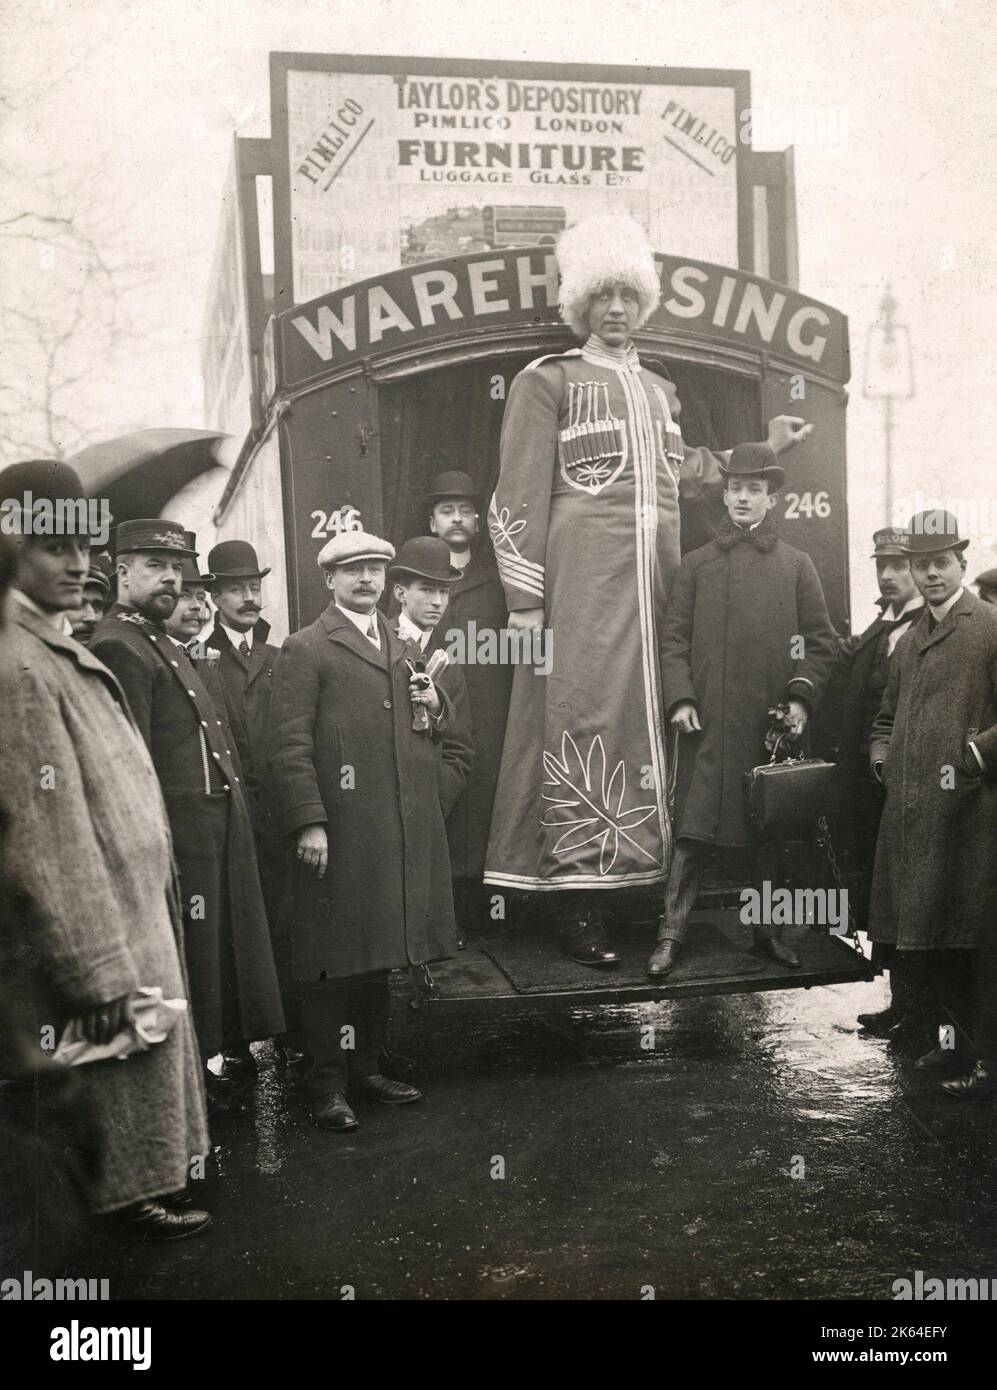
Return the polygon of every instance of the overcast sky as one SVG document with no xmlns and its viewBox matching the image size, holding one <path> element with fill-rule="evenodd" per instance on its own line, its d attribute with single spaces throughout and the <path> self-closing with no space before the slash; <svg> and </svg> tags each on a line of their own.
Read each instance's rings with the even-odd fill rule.
<svg viewBox="0 0 997 1390">
<path fill-rule="evenodd" d="M 756 108 L 846 109 L 848 145 L 842 150 L 796 147 L 801 289 L 849 315 L 854 356 L 848 427 L 855 619 L 868 619 L 869 584 L 859 573 L 867 532 L 883 523 L 881 407 L 862 399 L 866 333 L 889 279 L 913 338 L 917 396 L 898 408 L 896 492 L 919 488 L 987 500 L 996 492 L 993 456 L 997 424 L 993 336 L 997 305 L 995 262 L 997 12 L 991 0 L 909 0 L 898 6 L 864 0 L 681 0 L 544 0 L 503 4 L 490 0 L 66 0 L 7 0 L 0 15 L 0 52 L 6 113 L 0 151 L 21 177 L 23 205 L 31 204 L 31 178 L 56 167 L 68 175 L 96 173 L 122 239 L 154 271 L 138 305 L 148 339 L 114 370 L 96 360 L 86 398 L 96 424 L 109 435 L 138 425 L 202 425 L 199 337 L 219 200 L 233 134 L 269 135 L 268 54 L 273 49 L 749 69 Z M 997 563 L 997 536 L 989 546 L 973 544 L 969 563 Z"/>
</svg>

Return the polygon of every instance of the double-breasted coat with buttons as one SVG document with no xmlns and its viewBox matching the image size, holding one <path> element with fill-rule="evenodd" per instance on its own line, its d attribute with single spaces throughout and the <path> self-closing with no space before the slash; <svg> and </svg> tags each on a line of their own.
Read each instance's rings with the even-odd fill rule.
<svg viewBox="0 0 997 1390">
<path fill-rule="evenodd" d="M 449 860 L 433 732 L 414 732 L 406 654 L 411 654 L 379 614 L 380 651 L 365 637 L 333 603 L 315 622 L 286 639 L 276 666 L 271 708 L 270 768 L 284 831 L 289 838 L 308 825 L 324 825 L 328 831 L 329 861 L 324 880 L 291 857 L 283 909 L 291 934 L 293 979 L 340 978 L 417 964 L 453 955 L 456 939 Z M 449 696 L 440 692 L 448 720 L 453 716 Z"/>
<path fill-rule="evenodd" d="M 882 762 L 886 796 L 875 860 L 869 930 L 872 940 L 896 944 L 901 951 L 978 947 L 983 937 L 997 929 L 997 611 L 966 590 L 933 631 L 925 612 L 900 641 L 892 656 L 886 693 L 872 730 L 870 760 Z M 968 746 L 973 741 L 986 765 L 981 769 Z"/>
<path fill-rule="evenodd" d="M 203 1055 L 211 1056 L 223 1046 L 282 1033 L 284 1023 L 247 802 L 231 729 L 190 660 L 162 629 L 127 607 L 116 604 L 99 624 L 89 649 L 119 677 L 138 727 L 150 749 L 169 815 L 180 877 L 194 1018 Z"/>
</svg>

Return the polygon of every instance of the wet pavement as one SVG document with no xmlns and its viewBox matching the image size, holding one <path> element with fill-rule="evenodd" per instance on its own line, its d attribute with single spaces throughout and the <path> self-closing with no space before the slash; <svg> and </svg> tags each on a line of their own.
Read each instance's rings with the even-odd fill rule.
<svg viewBox="0 0 997 1390">
<path fill-rule="evenodd" d="M 640 1299 L 651 1285 L 656 1299 L 889 1299 L 894 1279 L 924 1276 L 997 1278 L 997 1105 L 970 1106 L 949 1098 L 895 1046 L 858 1035 L 855 1015 L 886 1006 L 886 985 L 877 982 L 562 1012 L 498 1012 L 477 1004 L 452 1013 L 394 1011 L 391 1045 L 402 1061 L 396 1072 L 425 1089 L 424 1103 L 400 1108 L 358 1103 L 359 1130 L 345 1137 L 316 1130 L 264 1044 L 256 1046 L 261 1070 L 246 1113 L 215 1119 L 213 1170 L 193 1189 L 216 1219 L 207 1235 L 170 1248 L 131 1247 L 104 1259 L 113 1297 L 163 1299 L 338 1298 L 376 1299 Z"/>
</svg>

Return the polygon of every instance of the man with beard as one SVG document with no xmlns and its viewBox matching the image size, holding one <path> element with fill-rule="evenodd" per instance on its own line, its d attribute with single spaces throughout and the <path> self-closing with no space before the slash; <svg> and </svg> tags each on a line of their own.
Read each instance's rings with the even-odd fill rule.
<svg viewBox="0 0 997 1390">
<path fill-rule="evenodd" d="M 259 870 L 278 970 L 284 992 L 284 1013 L 290 1023 L 292 1001 L 286 991 L 288 945 L 277 926 L 286 870 L 286 850 L 277 824 L 267 767 L 267 747 L 273 674 L 279 649 L 267 641 L 271 626 L 261 617 L 263 605 L 262 583 L 271 567 L 261 567 L 254 547 L 247 540 L 231 539 L 218 543 L 209 553 L 210 589 L 216 611 L 208 642 L 219 653 L 218 672 L 234 719 L 241 725 L 246 749 L 244 761 L 253 806 Z M 223 1070 L 234 1073 L 252 1069 L 255 1064 L 247 1047 L 223 1053 Z M 300 1063 L 301 1054 L 290 1036 L 275 1044 L 278 1059 L 291 1066 Z"/>
<path fill-rule="evenodd" d="M 224 1047 L 280 1034 L 284 1026 L 247 804 L 225 723 L 187 653 L 167 636 L 164 625 L 179 601 L 184 559 L 196 557 L 181 526 L 163 518 L 122 522 L 115 535 L 119 598 L 97 630 L 90 648 L 118 676 L 158 773 L 170 819 L 181 882 L 194 1020 L 204 1063 Z M 227 1085 L 204 1066 L 208 1091 L 223 1096 Z"/>
<path fill-rule="evenodd" d="M 449 812 L 447 826 L 454 883 L 455 908 L 460 924 L 468 930 L 488 918 L 482 879 L 513 678 L 513 666 L 496 663 L 474 662 L 462 666 L 474 739 L 474 760 L 463 794 Z M 479 502 L 471 477 L 465 472 L 453 470 L 437 474 L 424 500 L 430 533 L 448 545 L 451 565 L 458 576 L 450 586 L 449 601 L 436 629 L 435 645 L 448 646 L 458 631 L 472 648 L 477 633 L 502 631 L 509 621 L 506 600 L 489 537 L 479 534 Z"/>
<path fill-rule="evenodd" d="M 89 564 L 87 578 L 83 585 L 82 602 L 79 608 L 71 610 L 66 615 L 71 625 L 73 637 L 83 645 L 88 646 L 109 602 L 110 584 L 103 570 L 91 560 Z"/>
</svg>

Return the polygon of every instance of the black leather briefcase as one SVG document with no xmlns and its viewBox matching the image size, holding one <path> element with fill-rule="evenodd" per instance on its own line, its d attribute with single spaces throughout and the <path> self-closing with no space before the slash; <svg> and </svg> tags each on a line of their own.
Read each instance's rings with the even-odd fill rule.
<svg viewBox="0 0 997 1390">
<path fill-rule="evenodd" d="M 745 790 L 749 820 L 757 835 L 788 835 L 794 831 L 808 828 L 833 810 L 836 789 L 835 765 L 818 758 L 793 758 L 757 766 L 745 775 Z"/>
</svg>

